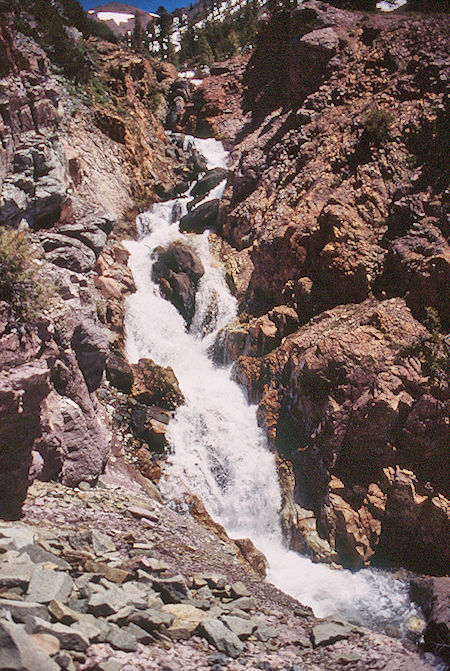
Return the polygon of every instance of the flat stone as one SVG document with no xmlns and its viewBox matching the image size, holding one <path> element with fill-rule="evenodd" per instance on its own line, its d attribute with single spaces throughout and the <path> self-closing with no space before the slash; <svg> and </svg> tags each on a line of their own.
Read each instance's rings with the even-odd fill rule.
<svg viewBox="0 0 450 671">
<path fill-rule="evenodd" d="M 28 586 L 35 567 L 30 560 L 29 562 L 25 563 L 14 562 L 14 564 L 10 563 L 6 563 L 0 566 L 0 587 L 12 588 L 13 587 L 19 587 L 24 590 L 26 590 Z"/>
<path fill-rule="evenodd" d="M 33 641 L 47 654 L 51 656 L 55 655 L 60 651 L 61 647 L 59 640 L 57 638 L 49 634 L 39 633 L 30 635 Z"/>
<path fill-rule="evenodd" d="M 47 609 L 43 604 L 9 599 L 0 599 L 0 610 L 3 609 L 10 612 L 15 622 L 25 623 L 26 619 L 31 616 L 39 617 L 45 620 L 49 620 Z"/>
<path fill-rule="evenodd" d="M 53 617 L 55 619 L 63 624 L 67 625 L 71 624 L 79 619 L 79 613 L 70 608 L 61 602 L 56 600 L 52 600 L 48 606 L 48 610 Z"/>
<path fill-rule="evenodd" d="M 149 645 L 155 642 L 155 638 L 151 634 L 140 627 L 134 623 L 130 623 L 127 628 L 127 631 L 133 635 L 136 639 L 138 643 L 145 645 Z"/>
<path fill-rule="evenodd" d="M 58 639 L 63 649 L 74 650 L 84 652 L 89 646 L 89 640 L 83 633 L 65 625 L 57 623 L 52 624 L 36 617 L 31 617 L 27 619 L 26 627 L 26 631 L 31 634 L 40 633 L 50 634 Z"/>
<path fill-rule="evenodd" d="M 159 573 L 170 569 L 170 566 L 165 562 L 152 557 L 143 557 L 140 563 L 142 569 L 151 571 L 152 572 Z"/>
<path fill-rule="evenodd" d="M 165 629 L 171 626 L 175 619 L 173 615 L 164 611 L 150 608 L 144 611 L 138 611 L 132 614 L 129 618 L 129 622 L 135 624 L 150 633 L 156 630 Z"/>
<path fill-rule="evenodd" d="M 174 616 L 174 621 L 169 628 L 168 631 L 169 636 L 174 639 L 187 639 L 192 635 L 202 621 L 207 617 L 207 613 L 193 606 L 184 604 L 167 604 L 162 607 L 162 612 L 167 612 Z"/>
<path fill-rule="evenodd" d="M 20 549 L 23 547 L 34 543 L 36 536 L 36 530 L 17 524 L 12 525 L 14 526 L 6 525 L 0 523 L 0 538 L 7 540 L 12 544 L 15 549 Z"/>
<path fill-rule="evenodd" d="M 51 659 L 23 629 L 20 625 L 4 621 L 0 621 L 0 669 L 6 669 L 9 671 L 60 671 L 60 667 Z"/>
<path fill-rule="evenodd" d="M 26 554 L 34 564 L 47 563 L 52 563 L 60 569 L 67 571 L 71 569 L 70 564 L 60 557 L 52 553 L 45 550 L 41 547 L 35 544 L 29 544 L 20 549 L 21 554 Z"/>
<path fill-rule="evenodd" d="M 50 571 L 37 566 L 33 572 L 29 585 L 27 593 L 27 600 L 42 603 L 48 603 L 55 599 L 62 602 L 66 601 L 69 597 L 72 591 L 73 585 L 73 580 L 69 575 L 63 572 Z"/>
<path fill-rule="evenodd" d="M 263 642 L 267 642 L 271 639 L 279 637 L 279 632 L 273 627 L 263 624 L 259 624 L 254 634 L 257 639 Z"/>
<path fill-rule="evenodd" d="M 336 655 L 335 660 L 338 664 L 342 665 L 346 665 L 351 664 L 358 662 L 361 658 L 358 654 L 351 651 L 341 652 Z"/>
<path fill-rule="evenodd" d="M 199 626 L 199 631 L 206 639 L 212 645 L 220 652 L 222 652 L 234 658 L 238 657 L 243 652 L 243 645 L 239 638 L 222 623 L 217 619 L 212 619 L 206 618 Z"/>
<path fill-rule="evenodd" d="M 96 665 L 96 669 L 99 671 L 121 671 L 123 667 L 123 664 L 115 661 L 113 660 L 107 660 L 101 662 Z"/>
<path fill-rule="evenodd" d="M 93 594 L 88 601 L 88 611 L 94 615 L 99 616 L 107 616 L 118 612 L 122 608 L 127 605 L 127 597 L 126 593 L 116 588 Z"/>
<path fill-rule="evenodd" d="M 226 616 L 223 616 L 222 620 L 227 627 L 241 640 L 246 640 L 252 634 L 256 627 L 256 624 L 250 620 L 244 619 L 230 615 Z"/>
<path fill-rule="evenodd" d="M 141 519 L 144 518 L 148 519 L 152 521 L 157 521 L 158 519 L 153 510 L 137 506 L 130 506 L 127 512 L 137 519 Z"/>
<path fill-rule="evenodd" d="M 154 578 L 152 582 L 153 588 L 159 592 L 160 592 L 162 600 L 166 603 L 177 603 L 187 598 L 192 597 L 187 587 L 184 577 L 180 575 L 177 575 L 169 578 Z"/>
<path fill-rule="evenodd" d="M 257 608 L 257 604 L 256 600 L 252 597 L 242 597 L 233 601 L 223 605 L 224 610 L 232 610 L 239 609 L 243 611 L 249 611 Z"/>
<path fill-rule="evenodd" d="M 234 598 L 238 599 L 242 597 L 247 597 L 251 596 L 247 588 L 243 582 L 239 581 L 232 584 L 230 590 L 231 588 L 231 593 Z"/>
<path fill-rule="evenodd" d="M 322 646 L 326 646 L 334 643 L 340 640 L 346 639 L 351 635 L 354 630 L 353 627 L 345 623 L 329 621 L 324 621 L 311 629 L 311 639 L 314 648 Z"/>
<path fill-rule="evenodd" d="M 106 640 L 112 647 L 118 650 L 122 650 L 125 652 L 132 652 L 137 650 L 137 640 L 135 636 L 130 632 L 128 630 L 122 629 L 114 625 L 110 629 L 108 634 Z"/>
<path fill-rule="evenodd" d="M 103 562 L 88 560 L 85 564 L 86 570 L 90 572 L 105 576 L 108 581 L 119 584 L 134 577 L 134 573 L 115 567 L 113 567 Z"/>
</svg>

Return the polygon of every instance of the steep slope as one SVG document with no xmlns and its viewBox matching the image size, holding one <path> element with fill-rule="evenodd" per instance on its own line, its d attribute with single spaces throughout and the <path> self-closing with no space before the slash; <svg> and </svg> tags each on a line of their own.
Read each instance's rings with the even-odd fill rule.
<svg viewBox="0 0 450 671">
<path fill-rule="evenodd" d="M 123 334 L 122 298 L 133 289 L 133 281 L 126 267 L 127 252 L 118 242 L 132 220 L 137 206 L 153 198 L 187 170 L 182 153 L 169 148 L 162 125 L 155 114 L 165 117 L 164 94 L 177 72 L 168 65 L 154 64 L 113 44 L 83 37 L 79 31 L 64 23 L 64 15 L 48 3 L 35 2 L 25 12 L 17 2 L 1 13 L 0 39 L 2 78 L 0 185 L 2 190 L 0 220 L 2 228 L 1 339 L 1 449 L 0 453 L 1 515 L 17 517 L 30 480 L 38 475 L 74 485 L 83 480 L 94 482 L 103 469 L 111 446 L 111 424 L 94 394 L 101 381 L 111 345 L 120 348 Z M 72 61 L 78 64 L 72 80 L 61 77 L 61 67 L 69 73 Z M 45 288 L 40 298 L 36 286 Z M 49 30 L 49 16 L 54 23 Z"/>
<path fill-rule="evenodd" d="M 228 333 L 228 356 L 246 355 L 235 365 L 235 374 L 260 406 L 260 418 L 284 464 L 280 472 L 286 489 L 285 525 L 293 547 L 307 549 L 312 509 L 319 532 L 346 565 L 357 566 L 370 562 L 403 565 L 425 572 L 446 572 L 449 527 L 448 480 L 448 342 L 444 336 L 449 322 L 449 249 L 447 240 L 448 133 L 446 129 L 448 17 L 371 16 L 341 11 L 321 2 L 306 2 L 297 10 L 276 12 L 265 26 L 243 78 L 244 109 L 253 113 L 233 154 L 235 161 L 219 214 L 220 233 L 238 254 L 230 253 L 230 282 L 240 290 L 242 322 Z"/>
</svg>

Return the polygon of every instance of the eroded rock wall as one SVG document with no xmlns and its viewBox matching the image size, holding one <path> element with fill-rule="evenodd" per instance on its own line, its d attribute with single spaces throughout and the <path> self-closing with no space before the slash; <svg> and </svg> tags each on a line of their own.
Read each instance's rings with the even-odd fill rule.
<svg viewBox="0 0 450 671">
<path fill-rule="evenodd" d="M 226 250 L 230 279 L 241 302 L 241 320 L 224 335 L 218 356 L 236 360 L 234 375 L 248 390 L 249 399 L 259 403 L 259 418 L 281 458 L 280 473 L 285 499 L 283 522 L 292 546 L 329 561 L 337 559 L 352 567 L 370 563 L 402 565 L 430 573 L 446 572 L 449 531 L 448 472 L 448 341 L 445 336 L 449 321 L 448 173 L 444 157 L 449 142 L 444 120 L 447 109 L 448 17 L 360 15 L 311 0 L 293 11 L 277 11 L 261 32 L 241 84 L 244 109 L 252 113 L 252 121 L 243 126 L 232 155 L 234 162 L 219 215 L 220 233 L 235 251 Z M 293 312 L 289 324 L 277 322 L 273 309 Z M 245 256 L 250 258 L 247 274 L 238 267 Z"/>
</svg>

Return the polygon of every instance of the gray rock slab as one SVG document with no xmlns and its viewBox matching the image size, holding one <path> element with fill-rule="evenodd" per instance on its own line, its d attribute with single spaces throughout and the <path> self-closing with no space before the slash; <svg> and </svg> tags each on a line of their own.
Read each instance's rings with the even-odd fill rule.
<svg viewBox="0 0 450 671">
<path fill-rule="evenodd" d="M 173 622 L 175 618 L 172 614 L 155 609 L 148 608 L 146 611 L 138 611 L 130 615 L 129 622 L 135 624 L 150 633 L 154 631 L 168 628 Z"/>
<path fill-rule="evenodd" d="M 128 604 L 129 598 L 126 592 L 117 588 L 114 588 L 95 593 L 91 596 L 88 602 L 88 611 L 94 615 L 99 616 L 108 616 L 118 612 Z"/>
<path fill-rule="evenodd" d="M 241 640 L 246 640 L 252 634 L 256 627 L 256 623 L 249 619 L 243 619 L 239 617 L 235 617 L 231 615 L 223 616 L 222 620 L 227 627 Z"/>
<path fill-rule="evenodd" d="M 273 627 L 263 624 L 259 624 L 255 632 L 255 635 L 257 639 L 263 642 L 267 642 L 271 639 L 279 637 L 279 632 Z"/>
<path fill-rule="evenodd" d="M 31 634 L 39 633 L 50 634 L 59 640 L 62 648 L 72 650 L 83 652 L 89 647 L 89 641 L 85 634 L 70 627 L 57 623 L 52 624 L 36 617 L 29 617 L 25 627 L 27 632 Z"/>
<path fill-rule="evenodd" d="M 137 650 L 137 638 L 128 630 L 122 629 L 114 625 L 110 627 L 110 629 L 106 638 L 106 642 L 110 644 L 113 648 L 127 652 L 132 652 Z"/>
<path fill-rule="evenodd" d="M 236 635 L 221 622 L 216 619 L 205 619 L 199 626 L 199 633 L 204 636 L 204 638 L 220 652 L 222 652 L 234 658 L 238 657 L 243 652 L 243 644 Z"/>
<path fill-rule="evenodd" d="M 191 598 L 191 594 L 186 584 L 184 577 L 180 575 L 178 575 L 168 578 L 154 578 L 152 583 L 154 589 L 160 592 L 162 600 L 166 603 L 178 603 L 186 599 Z"/>
<path fill-rule="evenodd" d="M 5 563 L 0 566 L 0 587 L 12 588 L 13 587 L 19 587 L 24 590 L 26 590 L 28 586 L 35 568 L 31 561 L 21 563 L 17 562 L 13 563 Z"/>
<path fill-rule="evenodd" d="M 21 554 L 26 554 L 34 564 L 46 563 L 47 562 L 55 564 L 59 568 L 68 572 L 71 568 L 70 564 L 60 557 L 52 553 L 45 550 L 39 546 L 34 544 L 29 544 L 20 549 Z"/>
<path fill-rule="evenodd" d="M 354 630 L 352 626 L 345 623 L 328 621 L 323 621 L 311 629 L 311 640 L 314 647 L 326 646 L 334 643 L 340 640 L 346 639 L 351 635 Z"/>
<path fill-rule="evenodd" d="M 45 653 L 41 649 L 24 630 L 20 625 L 15 624 L 8 622 L 0 621 L 0 669 L 4 669 L 10 671 L 59 671 L 60 667 Z"/>
<path fill-rule="evenodd" d="M 242 597 L 233 601 L 223 605 L 224 610 L 230 610 L 230 611 L 238 609 L 244 611 L 248 611 L 256 609 L 257 605 L 256 600 L 252 597 Z"/>
<path fill-rule="evenodd" d="M 14 548 L 19 549 L 30 544 L 33 544 L 36 536 L 36 531 L 27 527 L 23 527 L 19 525 L 15 526 L 12 526 L 0 524 L 0 538 L 9 540 L 13 544 Z"/>
<path fill-rule="evenodd" d="M 9 611 L 15 622 L 25 623 L 27 618 L 31 616 L 39 617 L 45 620 L 49 620 L 47 609 L 43 604 L 9 599 L 0 599 L 0 611 L 2 610 Z"/>
<path fill-rule="evenodd" d="M 32 574 L 27 593 L 27 600 L 42 603 L 48 603 L 53 600 L 64 602 L 68 600 L 72 591 L 73 585 L 73 580 L 67 573 L 43 569 L 37 565 Z"/>
<path fill-rule="evenodd" d="M 136 639 L 138 643 L 140 643 L 144 645 L 148 645 L 155 642 L 155 638 L 151 634 L 140 627 L 134 623 L 130 623 L 127 628 L 127 631 L 133 635 Z"/>
<path fill-rule="evenodd" d="M 231 593 L 234 598 L 237 599 L 244 597 L 248 597 L 251 595 L 250 594 L 246 586 L 243 582 L 239 581 L 237 581 L 231 585 Z"/>
</svg>

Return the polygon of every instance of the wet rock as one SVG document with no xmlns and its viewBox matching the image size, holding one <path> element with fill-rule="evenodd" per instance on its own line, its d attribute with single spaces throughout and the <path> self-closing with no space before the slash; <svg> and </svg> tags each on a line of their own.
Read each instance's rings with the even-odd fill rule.
<svg viewBox="0 0 450 671">
<path fill-rule="evenodd" d="M 218 199 L 214 199 L 201 204 L 186 215 L 180 220 L 180 231 L 185 232 L 202 233 L 208 228 L 212 228 L 216 225 L 220 201 Z"/>
<path fill-rule="evenodd" d="M 189 327 L 195 311 L 195 296 L 198 283 L 204 272 L 204 268 L 198 255 L 182 241 L 175 241 L 165 250 L 160 250 L 158 259 L 153 268 L 153 277 L 159 284 L 163 296 L 173 304 L 184 318 Z"/>
<path fill-rule="evenodd" d="M 176 377 L 172 368 L 159 366 L 149 359 L 140 359 L 139 363 L 132 365 L 134 380 L 131 395 L 138 401 L 146 405 L 154 405 L 171 410 L 184 403 L 184 397 L 181 391 Z"/>
<path fill-rule="evenodd" d="M 201 178 L 193 188 L 190 194 L 195 197 L 204 196 L 226 178 L 228 174 L 227 170 L 223 168 L 215 168 L 215 169 L 208 171 L 205 176 Z"/>
<path fill-rule="evenodd" d="M 450 663 L 450 615 L 449 611 L 450 593 L 450 577 L 416 577 L 411 580 L 410 587 L 410 597 L 421 607 L 426 619 L 426 628 L 424 634 L 425 645 L 427 649 L 442 657 L 446 662 Z"/>
<path fill-rule="evenodd" d="M 23 629 L 20 625 L 15 624 L 3 621 L 0 621 L 0 668 L 12 671 L 58 671 L 59 667 L 33 640 Z"/>
<path fill-rule="evenodd" d="M 237 546 L 242 554 L 243 558 L 248 562 L 258 575 L 264 578 L 266 575 L 268 564 L 264 554 L 256 548 L 251 540 L 247 538 L 242 539 L 234 539 L 234 542 Z"/>
<path fill-rule="evenodd" d="M 234 658 L 238 657 L 243 650 L 243 645 L 237 636 L 222 623 L 216 619 L 205 619 L 201 624 L 198 631 L 220 652 L 222 652 Z"/>
</svg>

